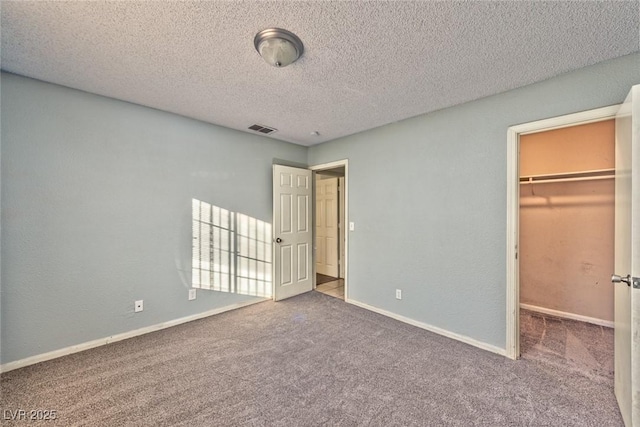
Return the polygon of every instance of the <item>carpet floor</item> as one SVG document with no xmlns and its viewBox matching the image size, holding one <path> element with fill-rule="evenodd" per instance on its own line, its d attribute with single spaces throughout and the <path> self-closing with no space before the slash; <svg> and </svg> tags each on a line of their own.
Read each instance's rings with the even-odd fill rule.
<svg viewBox="0 0 640 427">
<path fill-rule="evenodd" d="M 538 359 L 511 360 L 356 307 L 315 291 L 280 302 L 266 302 L 2 374 L 1 379 L 2 407 L 4 411 L 47 409 L 57 411 L 57 419 L 46 425 L 83 426 L 503 426 L 622 426 L 610 381 L 596 381 L 584 373 Z M 24 425 L 28 423 L 3 420 L 3 425 Z"/>
<path fill-rule="evenodd" d="M 562 369 L 573 371 L 605 384 L 613 384 L 614 378 L 614 329 L 578 321 L 560 318 L 531 311 L 520 309 L 521 346 L 521 357 L 530 360 L 535 360 L 555 365 Z"/>
</svg>

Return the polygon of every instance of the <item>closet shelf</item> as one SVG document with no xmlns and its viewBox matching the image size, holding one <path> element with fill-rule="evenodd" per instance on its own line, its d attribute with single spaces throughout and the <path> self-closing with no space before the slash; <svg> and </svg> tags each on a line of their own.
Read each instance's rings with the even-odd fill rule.
<svg viewBox="0 0 640 427">
<path fill-rule="evenodd" d="M 573 172 L 551 174 L 522 176 L 520 178 L 520 184 L 548 183 L 555 182 L 564 182 L 579 181 L 596 180 L 611 179 L 615 178 L 615 169 L 611 168 L 612 169 L 603 169 Z"/>
</svg>

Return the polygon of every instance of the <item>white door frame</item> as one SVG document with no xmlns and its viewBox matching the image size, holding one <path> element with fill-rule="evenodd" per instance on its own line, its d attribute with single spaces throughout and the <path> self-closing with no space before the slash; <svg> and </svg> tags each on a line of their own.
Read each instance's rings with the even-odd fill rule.
<svg viewBox="0 0 640 427">
<path fill-rule="evenodd" d="M 309 169 L 315 172 L 343 167 L 345 168 L 344 177 L 344 215 L 342 227 L 348 227 L 349 215 L 348 168 L 348 159 L 338 160 L 338 161 L 310 166 Z M 344 298 L 345 302 L 349 302 L 348 283 L 348 271 L 349 265 L 348 261 L 349 249 L 349 231 L 345 228 L 344 251 Z M 313 206 L 312 210 L 313 216 L 313 230 L 314 234 L 313 241 L 315 246 L 315 215 L 316 209 L 315 202 L 315 176 L 312 182 L 314 183 L 313 196 Z M 316 284 L 315 253 L 314 249 L 313 256 L 313 287 L 315 290 Z"/>
<path fill-rule="evenodd" d="M 519 261 L 518 257 L 519 241 L 520 170 L 519 166 L 520 136 L 527 134 L 601 121 L 615 118 L 620 104 L 532 122 L 509 127 L 507 133 L 507 231 L 506 254 L 506 344 L 505 353 L 508 358 L 513 359 L 520 358 L 519 296 Z"/>
</svg>

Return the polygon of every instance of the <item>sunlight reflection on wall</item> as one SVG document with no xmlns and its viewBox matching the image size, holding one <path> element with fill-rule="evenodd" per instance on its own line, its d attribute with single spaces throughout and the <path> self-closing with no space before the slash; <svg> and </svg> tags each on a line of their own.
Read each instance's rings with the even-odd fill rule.
<svg viewBox="0 0 640 427">
<path fill-rule="evenodd" d="M 243 214 L 231 212 L 227 210 L 196 199 L 192 199 L 192 234 L 193 238 L 192 253 L 192 287 L 200 289 L 271 298 L 272 294 L 271 241 L 271 224 Z"/>
</svg>

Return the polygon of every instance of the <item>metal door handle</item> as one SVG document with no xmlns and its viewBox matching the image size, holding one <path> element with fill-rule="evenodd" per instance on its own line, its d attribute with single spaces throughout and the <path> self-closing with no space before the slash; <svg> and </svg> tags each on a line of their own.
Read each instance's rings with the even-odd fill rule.
<svg viewBox="0 0 640 427">
<path fill-rule="evenodd" d="M 612 275 L 611 280 L 614 283 L 618 283 L 623 282 L 627 284 L 628 286 L 632 286 L 635 289 L 640 289 L 640 278 L 636 277 L 631 277 L 631 275 L 627 275 L 626 277 L 622 277 L 616 274 Z"/>
<path fill-rule="evenodd" d="M 627 284 L 629 287 L 631 284 L 631 279 L 630 275 L 629 275 L 625 277 L 618 276 L 620 275 L 613 274 L 611 277 L 611 278 L 612 283 L 619 283 L 623 282 Z"/>
<path fill-rule="evenodd" d="M 281 243 L 282 241 L 282 239 L 278 237 L 278 238 L 275 239 L 276 243 Z"/>
</svg>

